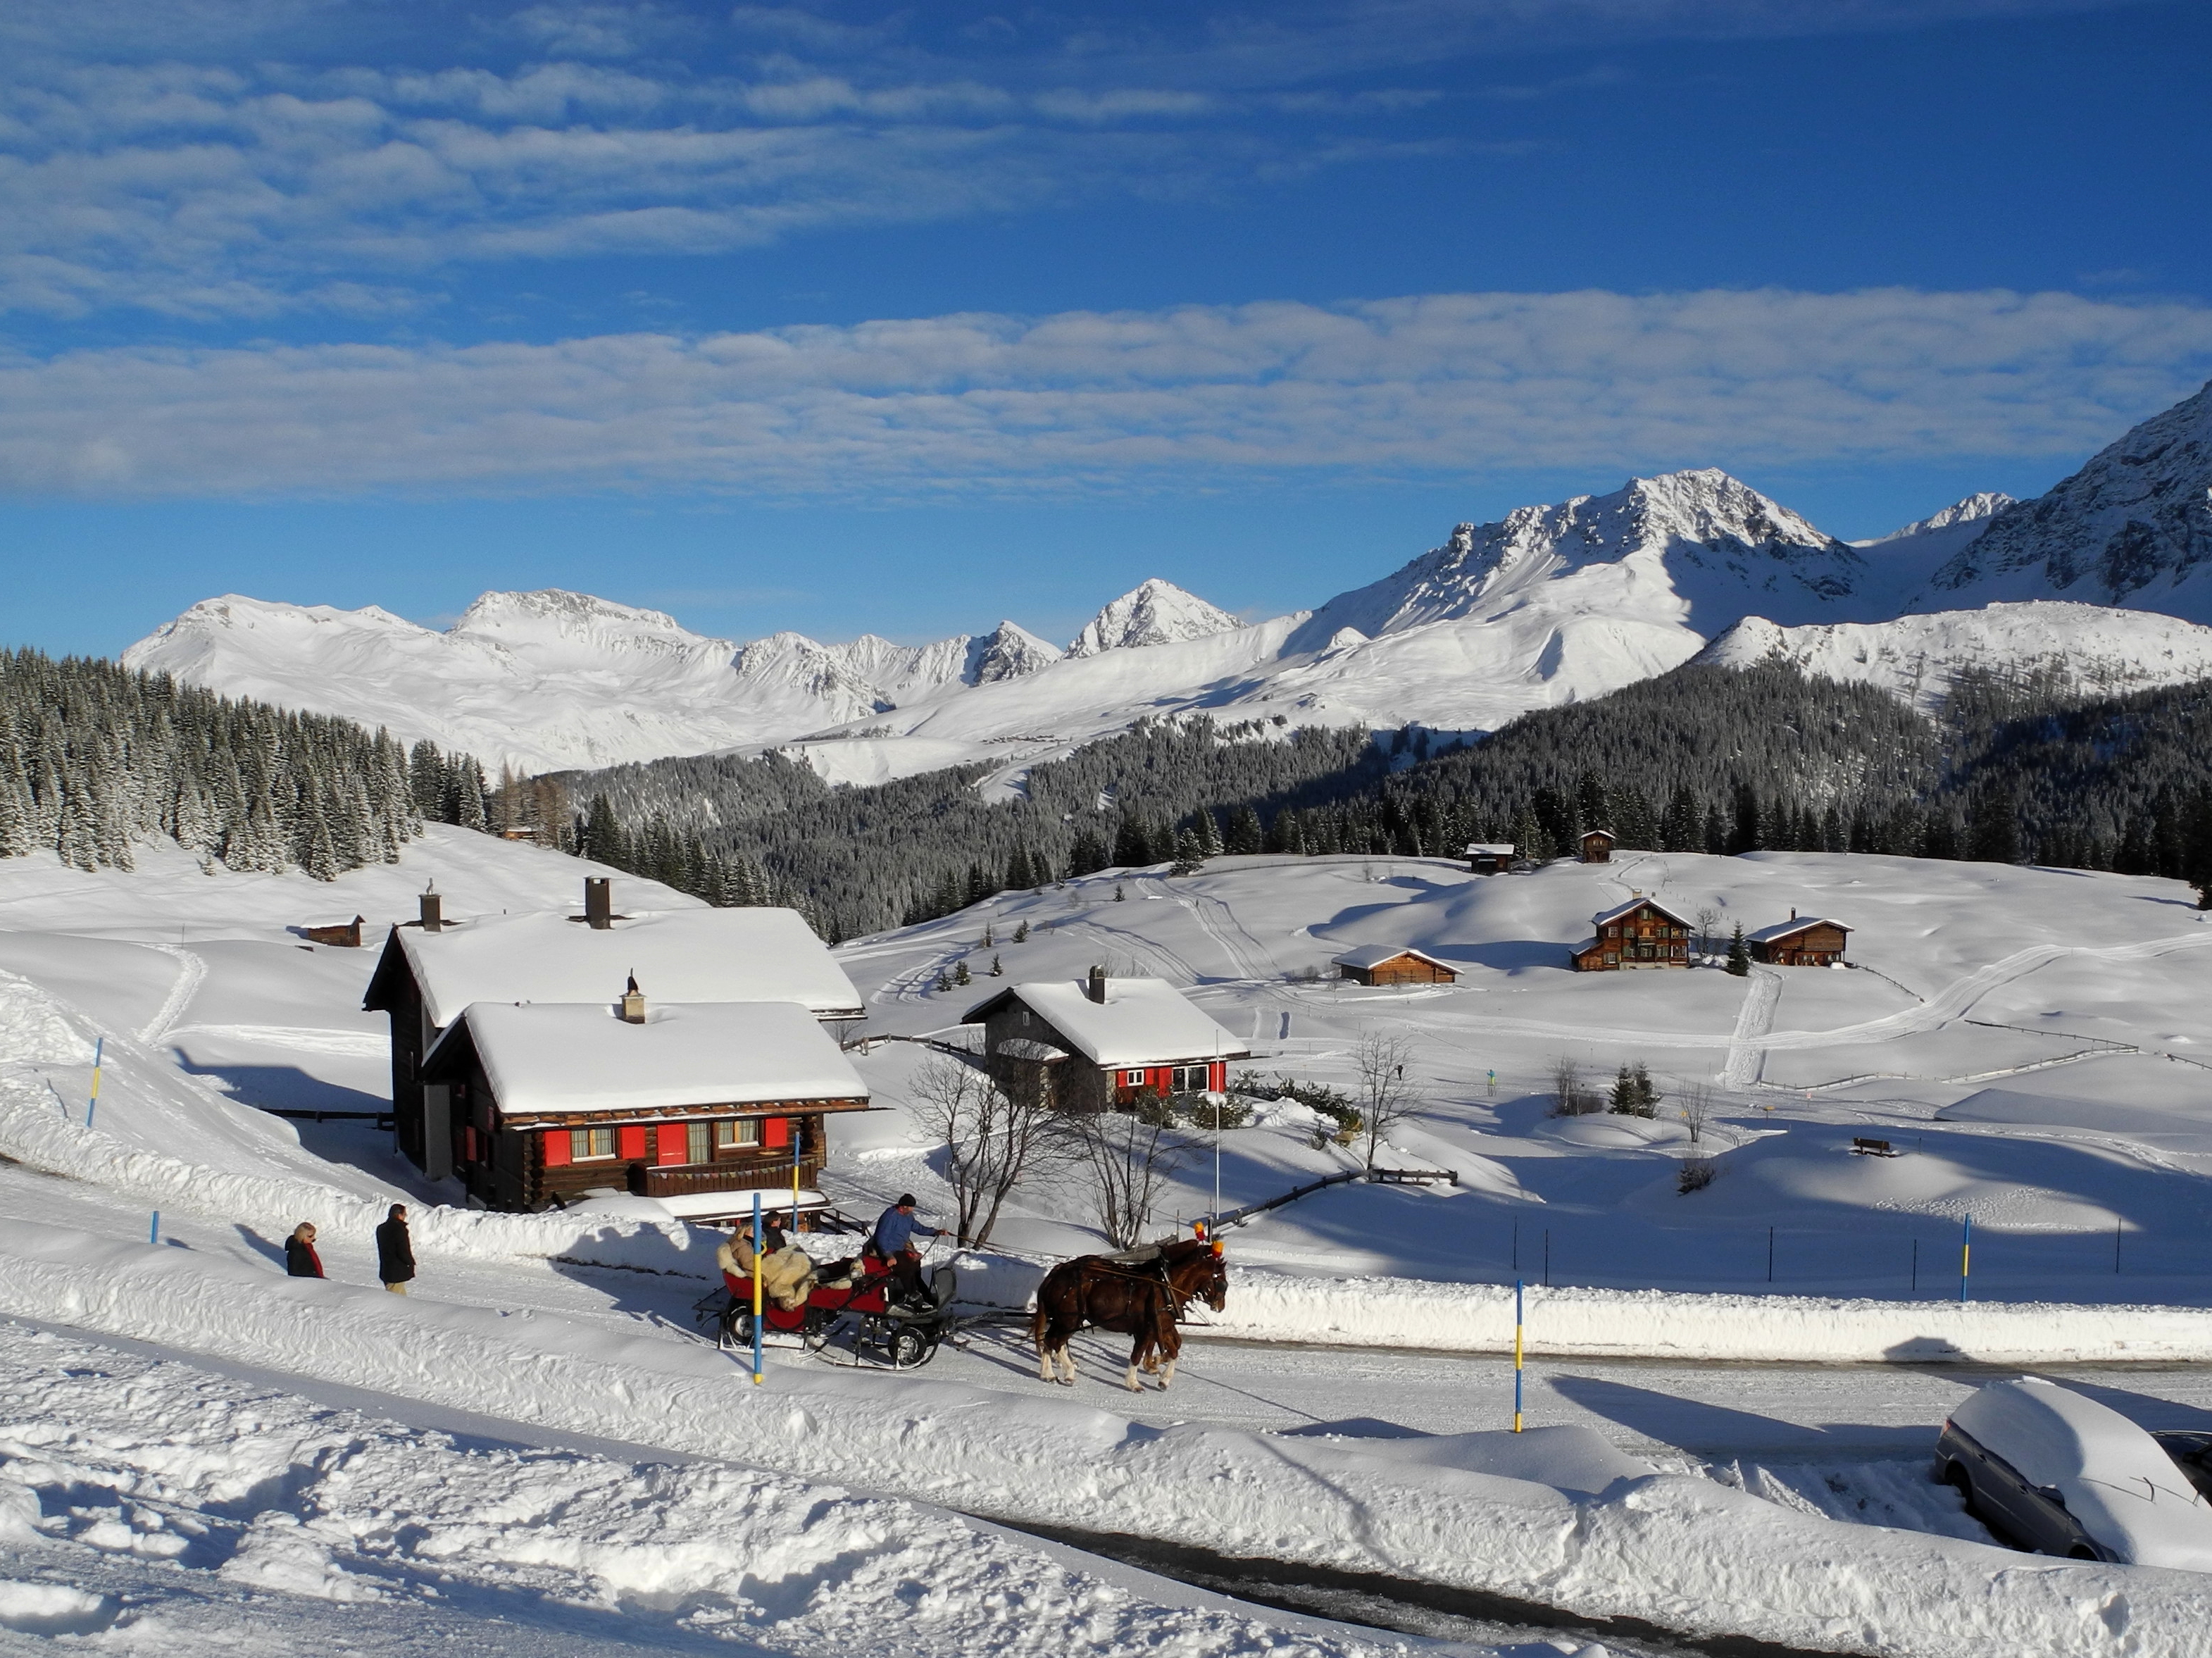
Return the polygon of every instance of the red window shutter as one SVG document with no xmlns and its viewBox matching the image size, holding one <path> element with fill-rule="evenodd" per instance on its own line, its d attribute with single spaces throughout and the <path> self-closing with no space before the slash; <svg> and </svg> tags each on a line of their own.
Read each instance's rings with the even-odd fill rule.
<svg viewBox="0 0 2212 1658">
<path fill-rule="evenodd" d="M 1208 1078 L 1208 1087 L 1212 1091 L 1224 1091 L 1226 1085 L 1225 1078 L 1226 1066 L 1224 1061 L 1215 1061 L 1209 1066 Z"/>
<path fill-rule="evenodd" d="M 544 1133 L 544 1166 L 549 1169 L 570 1165 L 572 1160 L 570 1132 L 566 1129 L 552 1129 Z"/>
<path fill-rule="evenodd" d="M 687 1136 L 685 1126 L 679 1123 L 660 1125 L 659 1132 L 657 1163 L 662 1166 L 679 1165 L 688 1162 Z"/>
<path fill-rule="evenodd" d="M 644 1125 L 625 1125 L 617 1130 L 618 1156 L 623 1160 L 643 1160 L 647 1156 L 647 1131 Z"/>
<path fill-rule="evenodd" d="M 773 1117 L 763 1120 L 763 1143 L 766 1148 L 781 1148 L 790 1144 L 790 1120 L 783 1117 Z"/>
</svg>

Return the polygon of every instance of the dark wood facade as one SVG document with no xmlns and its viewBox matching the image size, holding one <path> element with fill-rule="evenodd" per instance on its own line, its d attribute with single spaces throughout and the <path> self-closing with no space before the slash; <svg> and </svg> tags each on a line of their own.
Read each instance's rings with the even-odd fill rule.
<svg viewBox="0 0 2212 1658">
<path fill-rule="evenodd" d="M 1764 963 L 1788 966 L 1827 966 L 1844 961 L 1849 928 L 1831 920 L 1809 920 L 1777 928 L 1760 929 L 1760 935 L 1746 939 L 1753 959 Z"/>
<path fill-rule="evenodd" d="M 1060 1109 L 1093 1112 L 1127 1102 L 1147 1091 L 1165 1095 L 1227 1090 L 1227 1059 L 1204 1055 L 1166 1056 L 1126 1066 L 1103 1066 L 1089 1060 L 1070 1039 L 1010 990 L 970 1014 L 969 1022 L 983 1025 L 985 1052 L 994 1063 L 1010 1067 L 1017 1077 L 1025 1072 Z"/>
<path fill-rule="evenodd" d="M 1486 876 L 1504 872 L 1510 868 L 1516 856 L 1513 847 L 1501 843 L 1475 843 L 1468 846 L 1465 852 L 1470 873 Z"/>
<path fill-rule="evenodd" d="M 1449 966 L 1409 949 L 1373 964 L 1340 963 L 1340 975 L 1343 979 L 1369 986 L 1455 983 L 1457 972 Z"/>
<path fill-rule="evenodd" d="M 1593 939 L 1572 950 L 1570 962 L 1577 971 L 1602 971 L 1645 968 L 1687 967 L 1691 924 L 1651 900 L 1640 898 L 1597 918 Z"/>
<path fill-rule="evenodd" d="M 1578 839 L 1578 860 L 1585 864 L 1608 864 L 1616 840 L 1615 835 L 1608 829 L 1601 828 L 1584 830 Z"/>
<path fill-rule="evenodd" d="M 462 1029 L 433 1056 L 424 1081 L 449 1094 L 451 1167 L 471 1199 L 492 1210 L 535 1212 L 605 1188 L 653 1198 L 761 1189 L 769 1198 L 797 1184 L 815 1188 L 826 1156 L 826 1115 L 867 1108 L 867 1098 L 679 1105 L 637 1110 L 507 1113 Z"/>
</svg>

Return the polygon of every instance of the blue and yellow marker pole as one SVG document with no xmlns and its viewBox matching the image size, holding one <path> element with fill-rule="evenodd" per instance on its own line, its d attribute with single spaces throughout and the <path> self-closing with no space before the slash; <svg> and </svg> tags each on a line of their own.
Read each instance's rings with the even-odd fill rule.
<svg viewBox="0 0 2212 1658">
<path fill-rule="evenodd" d="M 757 1189 L 753 1194 L 752 1231 L 753 1257 L 752 1283 L 753 1291 L 753 1364 L 752 1379 L 755 1385 L 763 1384 L 763 1314 L 762 1254 L 764 1238 L 760 1192 Z"/>
<path fill-rule="evenodd" d="M 102 1062 L 104 1055 L 104 1035 L 96 1039 L 94 1063 L 92 1071 L 86 1123 L 88 1129 L 93 1126 L 100 1091 Z"/>
<path fill-rule="evenodd" d="M 1963 1303 L 1968 1300 L 1968 1284 L 1971 1260 L 1972 1225 L 1971 1214 L 1967 1213 L 1963 1218 L 1960 1300 Z"/>
<path fill-rule="evenodd" d="M 1514 1345 L 1514 1400 L 1513 1431 L 1517 1433 L 1522 1430 L 1524 1339 L 1523 1335 L 1524 1308 L 1524 1286 L 1522 1281 L 1516 1279 Z"/>
</svg>

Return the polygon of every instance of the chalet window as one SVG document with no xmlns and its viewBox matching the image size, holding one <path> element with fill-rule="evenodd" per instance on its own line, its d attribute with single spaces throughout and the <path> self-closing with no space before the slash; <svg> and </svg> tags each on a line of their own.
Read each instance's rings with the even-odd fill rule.
<svg viewBox="0 0 2212 1658">
<path fill-rule="evenodd" d="M 706 1122 L 694 1122 L 687 1125 L 687 1162 L 695 1164 L 710 1162 L 712 1155 L 712 1125 Z"/>
<path fill-rule="evenodd" d="M 1176 1092 L 1202 1092 L 1208 1089 L 1210 1083 L 1210 1066 L 1204 1064 L 1174 1066 L 1171 1071 L 1170 1090 Z"/>
<path fill-rule="evenodd" d="M 611 1159 L 615 1154 L 615 1136 L 612 1127 L 602 1128 L 583 1128 L 568 1131 L 572 1161 L 578 1162 L 594 1159 Z"/>
<path fill-rule="evenodd" d="M 1146 1072 L 1142 1069 L 1124 1070 L 1120 1075 L 1121 1085 L 1131 1088 L 1139 1088 L 1144 1085 L 1146 1078 Z"/>
<path fill-rule="evenodd" d="M 731 1151 L 758 1146 L 760 1139 L 760 1121 L 757 1119 L 721 1121 L 713 1124 L 714 1144 L 718 1150 Z"/>
<path fill-rule="evenodd" d="M 1031 1015 L 1030 1011 L 1024 1008 L 1020 1011 L 1019 1021 L 1020 1028 L 1026 1029 L 1031 1027 Z"/>
</svg>

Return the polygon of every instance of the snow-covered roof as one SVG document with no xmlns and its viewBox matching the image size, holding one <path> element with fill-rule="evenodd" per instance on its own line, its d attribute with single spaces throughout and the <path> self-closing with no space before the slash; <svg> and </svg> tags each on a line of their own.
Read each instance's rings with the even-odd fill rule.
<svg viewBox="0 0 2212 1658">
<path fill-rule="evenodd" d="M 676 1003 L 787 1001 L 805 1007 L 817 1017 L 860 1014 L 862 999 L 822 941 L 794 910 L 766 907 L 668 911 L 635 915 L 600 931 L 554 912 L 471 920 L 434 932 L 404 926 L 396 933 L 434 1024 L 445 1026 L 472 1002 L 611 1004 L 633 973 L 649 1001 Z"/>
<path fill-rule="evenodd" d="M 1516 853 L 1516 847 L 1511 843 L 1468 843 L 1463 854 L 1470 857 L 1482 855 L 1502 857 L 1510 857 Z"/>
<path fill-rule="evenodd" d="M 1609 828 L 1595 827 L 1581 830 L 1577 838 L 1588 838 L 1593 836 L 1602 836 L 1609 841 L 1617 839 L 1615 832 Z"/>
<path fill-rule="evenodd" d="M 1411 957 L 1447 971 L 1457 972 L 1452 965 L 1413 947 L 1385 944 L 1374 944 L 1358 947 L 1332 958 L 1332 964 L 1358 969 L 1370 969 L 1403 957 Z"/>
<path fill-rule="evenodd" d="M 1851 930 L 1846 924 L 1831 920 L 1809 916 L 1795 918 L 1784 922 L 1771 924 L 1745 933 L 1747 942 L 1771 942 L 1791 936 L 1816 926 L 1832 926 L 1846 932 Z"/>
<path fill-rule="evenodd" d="M 1594 917 L 1592 925 L 1601 927 L 1630 914 L 1642 906 L 1649 905 L 1682 926 L 1692 926 L 1691 920 L 1648 896 L 1638 896 L 1623 904 Z"/>
<path fill-rule="evenodd" d="M 805 1009 L 787 1000 L 653 1005 L 641 1025 L 623 1021 L 613 1003 L 474 1003 L 466 1008 L 424 1057 L 425 1074 L 440 1074 L 472 1046 L 504 1114 L 617 1113 L 672 1107 L 833 1100 L 866 1103 L 869 1091 L 833 1039 Z"/>
<path fill-rule="evenodd" d="M 980 1023 L 1007 999 L 1018 999 L 1040 1016 L 1088 1060 L 1106 1067 L 1249 1056 L 1249 1046 L 1210 1018 L 1166 981 L 1152 978 L 1122 977 L 1106 980 L 1106 1002 L 1091 1002 L 1081 980 L 1019 983 L 968 1011 L 963 1023 Z"/>
</svg>

